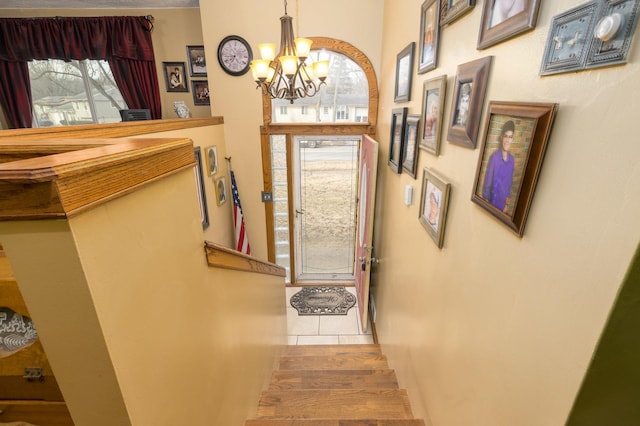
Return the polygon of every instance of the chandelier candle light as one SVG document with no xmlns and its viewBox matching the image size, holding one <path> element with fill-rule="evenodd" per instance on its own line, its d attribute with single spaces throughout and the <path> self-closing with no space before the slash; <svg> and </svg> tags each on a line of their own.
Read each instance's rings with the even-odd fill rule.
<svg viewBox="0 0 640 426">
<path fill-rule="evenodd" d="M 293 103 L 297 98 L 311 97 L 315 95 L 325 83 L 328 74 L 329 60 L 324 60 L 312 62 L 309 56 L 311 49 L 312 40 L 304 38 L 294 38 L 293 26 L 292 24 L 293 18 L 287 15 L 287 4 L 285 0 L 285 15 L 280 17 L 281 23 L 281 39 L 280 52 L 276 58 L 275 51 L 275 44 L 267 43 L 258 45 L 262 59 L 252 60 L 251 67 L 253 77 L 259 87 L 273 99 L 286 99 Z"/>
</svg>

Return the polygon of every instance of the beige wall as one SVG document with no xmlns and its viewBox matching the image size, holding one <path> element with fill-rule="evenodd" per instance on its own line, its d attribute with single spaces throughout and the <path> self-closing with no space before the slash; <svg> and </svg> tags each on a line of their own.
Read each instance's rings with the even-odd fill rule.
<svg viewBox="0 0 640 426">
<path fill-rule="evenodd" d="M 126 15 L 137 16 L 152 15 L 154 19 L 154 29 L 152 34 L 162 107 L 162 118 L 176 118 L 177 116 L 173 108 L 173 101 L 184 101 L 190 109 L 192 117 L 207 117 L 212 115 L 210 106 L 194 106 L 191 88 L 191 77 L 188 76 L 189 92 L 167 92 L 163 71 L 162 62 L 184 62 L 188 70 L 186 45 L 203 45 L 199 9 L 179 8 L 181 9 L 135 9 L 127 10 L 91 9 L 0 9 L 0 18 L 15 18 L 61 16 L 113 16 Z M 204 77 L 198 77 L 197 80 L 204 80 Z M 215 55 L 211 59 L 215 60 Z"/>
<path fill-rule="evenodd" d="M 0 237 L 74 420 L 79 425 L 148 425 L 171 424 L 210 425 L 238 425 L 255 412 L 260 393 L 273 368 L 276 353 L 286 340 L 283 278 L 207 267 L 192 170 L 185 170 L 180 173 L 150 184 L 135 192 L 78 215 L 67 221 L 0 222 Z"/>
<path fill-rule="evenodd" d="M 486 100 L 537 102 L 556 102 L 560 105 L 523 238 L 517 236 L 470 200 L 480 148 L 466 149 L 443 141 L 440 157 L 420 151 L 418 179 L 394 174 L 382 163 L 375 246 L 382 261 L 374 274 L 378 335 L 403 385 L 407 384 L 415 411 L 437 425 L 557 425 L 564 424 L 640 235 L 637 219 L 640 215 L 638 159 L 640 147 L 633 136 L 640 106 L 637 96 L 629 95 L 640 91 L 640 44 L 635 40 L 626 66 L 540 78 L 538 73 L 551 17 L 581 3 L 567 0 L 542 2 L 536 30 L 483 51 L 475 50 L 483 1 L 470 14 L 442 30 L 438 69 L 423 75 L 414 74 L 412 101 L 402 104 L 393 103 L 396 54 L 412 41 L 418 42 L 421 0 L 385 3 L 380 115 L 378 132 L 382 150 L 380 158 L 387 158 L 391 108 L 408 105 L 410 113 L 420 113 L 422 81 L 444 74 L 448 75 L 446 122 L 450 116 L 450 105 L 457 65 L 488 55 L 494 56 Z M 443 250 L 438 250 L 418 221 L 419 196 L 409 208 L 402 204 L 404 187 L 410 184 L 419 195 L 423 167 L 433 168 L 451 183 L 452 191 Z"/>
<path fill-rule="evenodd" d="M 262 107 L 261 92 L 256 89 L 250 73 L 234 78 L 224 73 L 216 62 L 218 43 L 226 36 L 231 34 L 240 35 L 252 45 L 254 55 L 258 55 L 257 44 L 265 42 L 280 43 L 280 18 L 284 13 L 284 3 L 280 0 L 266 0 L 262 1 L 240 0 L 231 2 L 214 0 L 200 0 L 200 7 L 203 24 L 203 36 L 209 65 L 208 70 L 212 96 L 212 115 L 224 116 L 227 151 L 232 159 L 232 164 L 235 171 L 253 254 L 260 258 L 267 259 L 264 206 L 261 201 L 260 192 L 263 188 L 259 127 L 262 123 Z M 328 36 L 347 41 L 365 53 L 378 73 L 380 61 L 380 53 L 382 14 L 382 0 L 328 0 L 321 3 L 297 0 L 288 2 L 288 14 L 294 18 L 293 25 L 296 36 Z"/>
</svg>

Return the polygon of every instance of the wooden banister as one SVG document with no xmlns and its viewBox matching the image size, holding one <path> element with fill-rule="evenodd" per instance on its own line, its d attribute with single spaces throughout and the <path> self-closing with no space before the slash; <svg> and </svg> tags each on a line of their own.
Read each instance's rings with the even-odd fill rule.
<svg viewBox="0 0 640 426">
<path fill-rule="evenodd" d="M 205 244 L 205 249 L 208 265 L 222 268 L 273 275 L 284 277 L 286 276 L 286 270 L 281 266 L 257 259 L 234 250 L 206 241 Z"/>
</svg>

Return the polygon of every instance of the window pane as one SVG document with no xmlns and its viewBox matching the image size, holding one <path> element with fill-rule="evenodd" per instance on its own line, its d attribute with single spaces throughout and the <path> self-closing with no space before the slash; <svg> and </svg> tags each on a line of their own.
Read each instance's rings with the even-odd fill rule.
<svg viewBox="0 0 640 426">
<path fill-rule="evenodd" d="M 272 122 L 277 123 L 321 123 L 344 122 L 367 122 L 369 98 L 368 82 L 365 74 L 358 64 L 346 56 L 335 52 L 325 51 L 312 51 L 310 56 L 313 61 L 329 59 L 330 63 L 328 77 L 318 94 L 310 98 L 296 99 L 292 105 L 287 99 L 272 99 Z"/>
<path fill-rule="evenodd" d="M 125 103 L 116 85 L 107 61 L 76 61 L 66 62 L 59 60 L 30 61 L 29 66 L 34 114 L 34 127 L 41 127 L 116 122 L 122 121 L 118 110 L 127 108 Z"/>
</svg>

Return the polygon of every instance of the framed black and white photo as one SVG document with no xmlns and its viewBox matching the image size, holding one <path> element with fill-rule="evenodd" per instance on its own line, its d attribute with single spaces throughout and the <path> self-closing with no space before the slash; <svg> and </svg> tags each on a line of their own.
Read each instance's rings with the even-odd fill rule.
<svg viewBox="0 0 640 426">
<path fill-rule="evenodd" d="M 188 83 L 185 70 L 185 62 L 163 62 L 163 69 L 167 92 L 188 92 Z"/>
<path fill-rule="evenodd" d="M 411 42 L 397 55 L 396 68 L 395 93 L 394 100 L 396 102 L 405 102 L 410 101 L 411 95 L 414 54 L 415 42 Z"/>
<path fill-rule="evenodd" d="M 208 82 L 207 80 L 192 80 L 192 90 L 194 105 L 210 105 L 210 94 Z"/>
<path fill-rule="evenodd" d="M 408 114 L 406 119 L 403 153 L 402 169 L 411 176 L 415 178 L 416 174 L 418 154 L 418 135 L 420 115 L 414 114 Z"/>
<path fill-rule="evenodd" d="M 445 102 L 447 77 L 446 74 L 433 79 L 427 80 L 423 84 L 423 92 L 419 139 L 419 147 L 437 156 L 440 154 L 440 142 L 443 125 L 442 120 Z"/>
<path fill-rule="evenodd" d="M 204 46 L 200 45 L 193 45 L 191 46 L 187 46 L 187 54 L 189 66 L 190 76 L 193 77 L 207 77 L 207 66 Z"/>
<path fill-rule="evenodd" d="M 402 108 L 397 108 L 392 110 L 391 127 L 389 152 L 388 165 L 395 173 L 401 173 L 402 169 L 403 154 L 404 148 L 405 130 L 408 108 L 404 107 Z"/>
</svg>

